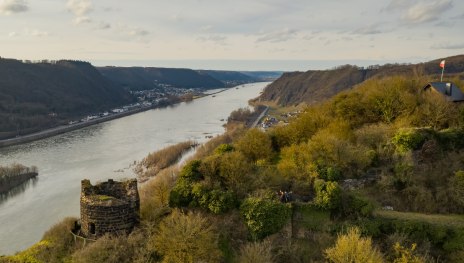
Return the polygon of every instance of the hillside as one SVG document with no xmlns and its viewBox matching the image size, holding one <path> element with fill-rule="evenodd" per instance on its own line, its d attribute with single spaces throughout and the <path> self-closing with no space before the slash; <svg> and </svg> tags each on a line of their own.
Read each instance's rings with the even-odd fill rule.
<svg viewBox="0 0 464 263">
<path fill-rule="evenodd" d="M 28 133 L 54 126 L 71 118 L 105 110 L 113 107 L 131 102 L 132 98 L 129 93 L 105 78 L 90 64 L 86 62 L 61 60 L 56 62 L 30 63 L 24 63 L 20 61 L 11 59 L 0 59 L 0 120 L 0 138 L 10 137 L 15 135 Z"/>
<path fill-rule="evenodd" d="M 206 89 L 221 88 L 225 86 L 222 82 L 206 74 L 201 74 L 196 71 L 189 69 L 163 68 L 145 67 L 99 67 L 98 69 L 105 77 L 129 90 L 149 90 L 157 88 L 162 88 L 167 85 L 179 88 L 189 88 Z"/>
<path fill-rule="evenodd" d="M 429 77 L 394 76 L 380 79 L 372 78 L 317 105 L 310 106 L 290 119 L 288 123 L 272 127 L 265 131 L 228 126 L 227 132 L 196 148 L 195 154 L 181 167 L 176 165 L 163 169 L 158 165 L 179 154 L 179 144 L 149 155 L 137 165 L 140 172 L 153 178 L 140 187 L 140 226 L 129 235 L 104 236 L 85 246 L 82 241 L 75 241 L 69 232 L 75 225 L 75 219 L 65 219 L 45 233 L 42 240 L 26 250 L 12 256 L 0 257 L 1 262 L 238 262 L 462 262 L 464 251 L 464 118 L 464 104 L 449 102 L 441 94 L 424 91 L 422 83 L 430 81 Z M 338 255 L 343 259 L 362 258 L 357 260 L 336 260 Z M 456 85 L 463 86 L 464 82 L 456 79 Z"/>
<path fill-rule="evenodd" d="M 413 76 L 418 77 L 424 75 L 436 75 L 440 73 L 439 63 L 443 59 L 438 59 L 424 63 L 403 65 L 401 64 L 388 64 L 381 66 L 376 65 L 365 68 L 361 68 L 349 65 L 342 66 L 329 70 L 310 70 L 306 72 L 299 72 L 285 73 L 278 79 L 266 88 L 260 98 L 263 101 L 271 101 L 283 106 L 292 105 L 303 103 L 312 104 L 323 101 L 344 90 L 346 90 L 369 79 L 378 77 L 399 76 Z M 464 55 L 460 55 L 446 58 L 446 66 L 445 77 L 451 74 L 464 73 Z"/>
<path fill-rule="evenodd" d="M 209 70 L 198 70 L 199 73 L 203 75 L 208 75 L 222 82 L 227 85 L 231 86 L 236 85 L 253 82 L 259 81 L 259 79 L 236 71 L 231 71 Z"/>
</svg>

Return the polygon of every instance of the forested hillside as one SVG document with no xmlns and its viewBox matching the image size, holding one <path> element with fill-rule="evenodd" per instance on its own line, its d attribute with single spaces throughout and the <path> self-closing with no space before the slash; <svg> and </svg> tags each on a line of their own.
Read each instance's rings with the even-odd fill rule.
<svg viewBox="0 0 464 263">
<path fill-rule="evenodd" d="M 301 103 L 312 104 L 323 101 L 327 99 L 341 91 L 349 89 L 358 84 L 369 79 L 377 77 L 399 76 L 418 77 L 423 75 L 432 76 L 437 80 L 441 71 L 439 64 L 442 59 L 438 59 L 426 63 L 414 64 L 389 64 L 381 66 L 376 65 L 365 68 L 361 68 L 349 65 L 342 66 L 329 70 L 310 70 L 306 72 L 299 72 L 285 73 L 278 79 L 266 88 L 260 98 L 263 101 L 271 101 L 283 106 L 297 105 Z M 446 68 L 445 73 L 449 75 L 460 74 L 464 72 L 464 55 L 460 55 L 446 58 Z"/>
<path fill-rule="evenodd" d="M 221 88 L 225 86 L 224 83 L 206 74 L 201 74 L 196 71 L 189 69 L 161 68 L 147 67 L 99 67 L 98 70 L 108 79 L 129 90 L 149 90 L 157 88 L 163 88 L 167 85 L 179 88 L 189 88 L 204 89 Z"/>
<path fill-rule="evenodd" d="M 20 61 L 11 59 L 0 59 L 0 138 L 29 133 L 56 125 L 71 118 L 109 109 L 132 101 L 130 94 L 104 77 L 90 64 L 86 62 L 61 60 L 52 62 L 46 61 L 39 63 L 24 63 Z"/>
<path fill-rule="evenodd" d="M 174 166 L 160 170 L 159 164 L 170 150 L 164 149 L 161 154 L 151 154 L 141 162 L 145 171 L 156 171 L 156 176 L 141 187 L 141 226 L 129 236 L 105 236 L 86 246 L 74 242 L 68 230 L 75 224 L 71 218 L 65 220 L 48 231 L 40 242 L 29 249 L 10 257 L 2 258 L 7 262 L 23 262 L 27 259 L 41 262 L 254 262 L 461 262 L 464 257 L 464 120 L 464 105 L 449 102 L 440 94 L 422 90 L 424 84 L 432 80 L 428 77 L 396 76 L 370 79 L 351 90 L 344 91 L 320 104 L 310 106 L 286 125 L 280 125 L 265 131 L 229 126 L 226 134 L 215 138 L 198 148 L 196 154 L 181 168 Z M 462 87 L 464 82 L 455 76 L 451 81 Z"/>
</svg>

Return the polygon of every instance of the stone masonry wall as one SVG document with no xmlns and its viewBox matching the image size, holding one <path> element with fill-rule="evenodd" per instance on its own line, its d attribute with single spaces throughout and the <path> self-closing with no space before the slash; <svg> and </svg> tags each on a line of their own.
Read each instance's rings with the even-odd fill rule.
<svg viewBox="0 0 464 263">
<path fill-rule="evenodd" d="M 137 182 L 135 179 L 123 182 L 116 182 L 110 179 L 106 182 L 93 186 L 91 185 L 89 180 L 82 180 L 81 199 L 81 230 L 83 235 L 90 238 L 97 238 L 107 233 L 129 233 L 139 222 L 139 197 L 137 189 Z"/>
</svg>

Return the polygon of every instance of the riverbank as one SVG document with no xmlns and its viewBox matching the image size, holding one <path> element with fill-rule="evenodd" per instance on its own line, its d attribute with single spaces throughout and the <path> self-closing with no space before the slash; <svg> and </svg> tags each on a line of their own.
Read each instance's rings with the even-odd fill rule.
<svg viewBox="0 0 464 263">
<path fill-rule="evenodd" d="M 131 110 L 125 112 L 117 113 L 99 118 L 77 123 L 73 124 L 66 125 L 62 125 L 57 127 L 45 130 L 39 132 L 13 138 L 2 140 L 0 140 L 0 148 L 15 145 L 26 143 L 50 137 L 72 131 L 84 128 L 93 125 L 120 118 L 141 112 L 155 108 L 156 107 L 151 106 L 149 107 L 143 107 Z"/>
<path fill-rule="evenodd" d="M 73 124 L 63 125 L 38 132 L 13 138 L 8 139 L 0 140 L 0 148 L 16 145 L 22 144 L 46 138 L 65 133 L 80 129 L 93 125 L 116 119 L 128 116 L 134 114 L 152 109 L 159 108 L 159 106 L 151 106 L 147 107 L 143 107 L 131 110 L 125 112 L 117 113 L 95 119 L 90 120 Z M 193 99 L 198 99 L 203 97 L 212 96 L 219 93 L 223 92 L 234 87 L 226 88 L 219 91 L 199 96 Z M 176 103 L 172 105 L 176 105 Z"/>
</svg>

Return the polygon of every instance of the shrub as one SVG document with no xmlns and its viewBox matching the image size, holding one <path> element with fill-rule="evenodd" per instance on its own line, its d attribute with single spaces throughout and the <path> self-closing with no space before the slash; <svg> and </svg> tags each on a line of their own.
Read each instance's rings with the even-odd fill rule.
<svg viewBox="0 0 464 263">
<path fill-rule="evenodd" d="M 362 262 L 371 263 L 375 263 L 384 262 L 383 256 L 378 250 L 373 247 L 371 237 L 362 237 L 358 228 L 350 228 L 346 234 L 338 236 L 335 246 L 325 250 L 327 261 L 335 263 Z"/>
<path fill-rule="evenodd" d="M 371 217 L 373 212 L 375 208 L 373 204 L 367 199 L 356 194 L 351 193 L 343 196 L 342 201 L 341 214 L 346 217 L 355 219 L 365 217 Z"/>
<path fill-rule="evenodd" d="M 267 160 L 271 158 L 273 154 L 272 142 L 270 137 L 265 133 L 257 129 L 251 129 L 245 133 L 245 135 L 236 142 L 236 146 L 237 150 L 241 152 L 247 159 L 253 162 L 263 159 Z"/>
<path fill-rule="evenodd" d="M 291 214 L 291 209 L 289 205 L 282 204 L 274 198 L 260 197 L 250 197 L 244 200 L 240 208 L 241 213 L 249 230 L 253 240 L 259 240 L 271 234 L 278 232 L 287 222 Z"/>
<path fill-rule="evenodd" d="M 400 131 L 396 133 L 392 139 L 392 141 L 400 152 L 406 152 L 410 150 L 416 150 L 424 143 L 426 138 L 419 130 L 414 130 L 411 129 L 407 130 L 400 130 Z"/>
<path fill-rule="evenodd" d="M 330 181 L 326 182 L 323 180 L 317 179 L 314 184 L 315 195 L 316 195 L 314 200 L 315 204 L 324 209 L 332 210 L 336 210 L 340 206 L 341 198 L 341 189 L 337 182 Z"/>
<path fill-rule="evenodd" d="M 216 148 L 214 152 L 217 154 L 224 154 L 222 153 L 230 152 L 234 150 L 234 147 L 230 144 L 222 144 L 220 145 Z"/>
<path fill-rule="evenodd" d="M 149 250 L 155 251 L 162 256 L 162 262 L 181 262 L 185 263 L 202 262 L 220 262 L 221 254 L 218 248 L 218 237 L 214 225 L 205 217 L 198 213 L 191 213 L 185 214 L 178 210 L 174 210 L 173 213 L 162 221 L 155 232 L 150 238 L 148 242 L 148 246 Z"/>
<path fill-rule="evenodd" d="M 274 262 L 274 257 L 272 253 L 272 247 L 270 243 L 265 241 L 258 242 L 248 243 L 242 246 L 240 250 L 240 254 L 238 262 L 243 263 L 270 263 Z"/>
</svg>

